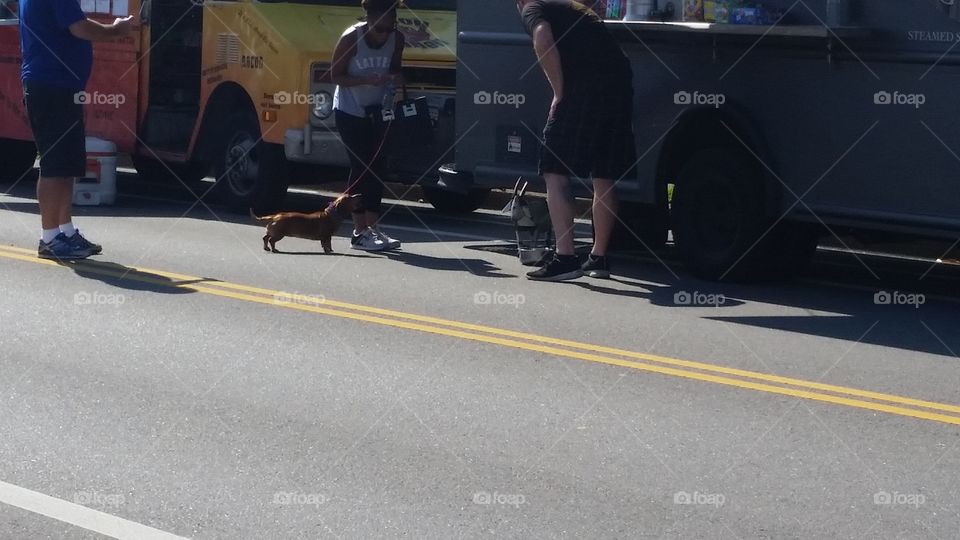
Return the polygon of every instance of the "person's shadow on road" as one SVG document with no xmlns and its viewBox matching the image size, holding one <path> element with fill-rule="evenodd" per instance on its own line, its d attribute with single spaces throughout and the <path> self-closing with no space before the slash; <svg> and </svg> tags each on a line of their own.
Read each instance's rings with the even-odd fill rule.
<svg viewBox="0 0 960 540">
<path fill-rule="evenodd" d="M 516 276 L 501 272 L 500 268 L 485 260 L 481 259 L 444 258 L 401 251 L 381 251 L 387 258 L 413 266 L 432 270 L 451 271 L 465 271 L 480 277 L 503 278 L 512 278 Z"/>
<path fill-rule="evenodd" d="M 192 284 L 218 281 L 211 279 L 199 279 L 187 281 L 178 281 L 169 277 L 139 270 L 116 263 L 87 260 L 81 261 L 62 261 L 58 264 L 74 271 L 77 275 L 86 279 L 96 280 L 112 287 L 134 291 L 143 291 L 164 294 L 189 294 L 197 291 L 182 286 Z"/>
</svg>

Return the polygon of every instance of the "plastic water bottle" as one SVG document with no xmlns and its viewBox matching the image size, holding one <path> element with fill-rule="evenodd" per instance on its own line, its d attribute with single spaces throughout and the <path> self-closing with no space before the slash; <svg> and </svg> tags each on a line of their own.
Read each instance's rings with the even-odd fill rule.
<svg viewBox="0 0 960 540">
<path fill-rule="evenodd" d="M 626 9 L 624 20 L 631 21 L 643 21 L 648 20 L 651 12 L 656 8 L 656 4 L 654 0 L 627 0 Z"/>
<path fill-rule="evenodd" d="M 622 19 L 622 4 L 623 0 L 608 0 L 607 7 L 606 19 L 615 20 Z"/>
<path fill-rule="evenodd" d="M 386 85 L 382 105 L 382 115 L 383 121 L 391 121 L 395 119 L 394 108 L 396 97 L 396 86 L 391 82 Z"/>
</svg>

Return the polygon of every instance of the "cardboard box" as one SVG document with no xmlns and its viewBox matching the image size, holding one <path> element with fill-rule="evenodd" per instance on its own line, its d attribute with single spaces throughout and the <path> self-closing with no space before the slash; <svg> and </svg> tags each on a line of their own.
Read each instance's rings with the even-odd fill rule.
<svg viewBox="0 0 960 540">
<path fill-rule="evenodd" d="M 683 5 L 682 20 L 686 22 L 704 22 L 704 6 L 703 4 L 704 0 L 684 0 Z"/>
<path fill-rule="evenodd" d="M 712 23 L 716 22 L 716 13 L 718 1 L 714 0 L 704 0 L 704 18 L 705 22 Z"/>
</svg>

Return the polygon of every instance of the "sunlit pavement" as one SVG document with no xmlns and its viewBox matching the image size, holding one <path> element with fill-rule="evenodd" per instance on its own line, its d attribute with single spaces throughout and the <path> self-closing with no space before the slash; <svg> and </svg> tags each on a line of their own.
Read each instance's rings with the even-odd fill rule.
<svg viewBox="0 0 960 540">
<path fill-rule="evenodd" d="M 346 225 L 328 257 L 316 243 L 287 238 L 277 246 L 286 254 L 263 253 L 260 229 L 243 216 L 184 202 L 123 197 L 116 208 L 84 208 L 76 221 L 106 252 L 91 262 L 63 266 L 36 261 L 36 206 L 25 188 L 0 198 L 0 264 L 4 278 L 0 318 L 0 538 L 235 538 L 677 537 L 692 538 L 956 538 L 960 533 L 960 353 L 955 300 L 942 291 L 899 290 L 899 283 L 868 277 L 878 260 L 867 257 L 848 261 L 851 270 L 822 270 L 816 280 L 749 286 L 719 285 L 693 280 L 674 264 L 651 257 L 617 259 L 616 280 L 549 284 L 528 282 L 508 245 L 509 223 L 491 212 L 450 219 L 418 205 L 397 207 L 386 216 L 385 229 L 405 243 L 397 254 L 366 254 L 350 250 Z"/>
</svg>

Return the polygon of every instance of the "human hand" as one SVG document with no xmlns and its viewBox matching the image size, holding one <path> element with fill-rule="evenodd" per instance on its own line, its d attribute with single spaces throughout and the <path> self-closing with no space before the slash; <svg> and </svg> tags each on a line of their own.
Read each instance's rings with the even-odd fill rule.
<svg viewBox="0 0 960 540">
<path fill-rule="evenodd" d="M 122 35 L 128 33 L 132 28 L 132 23 L 133 17 L 131 16 L 120 18 L 116 18 L 112 25 L 112 27 L 118 35 Z"/>
</svg>

